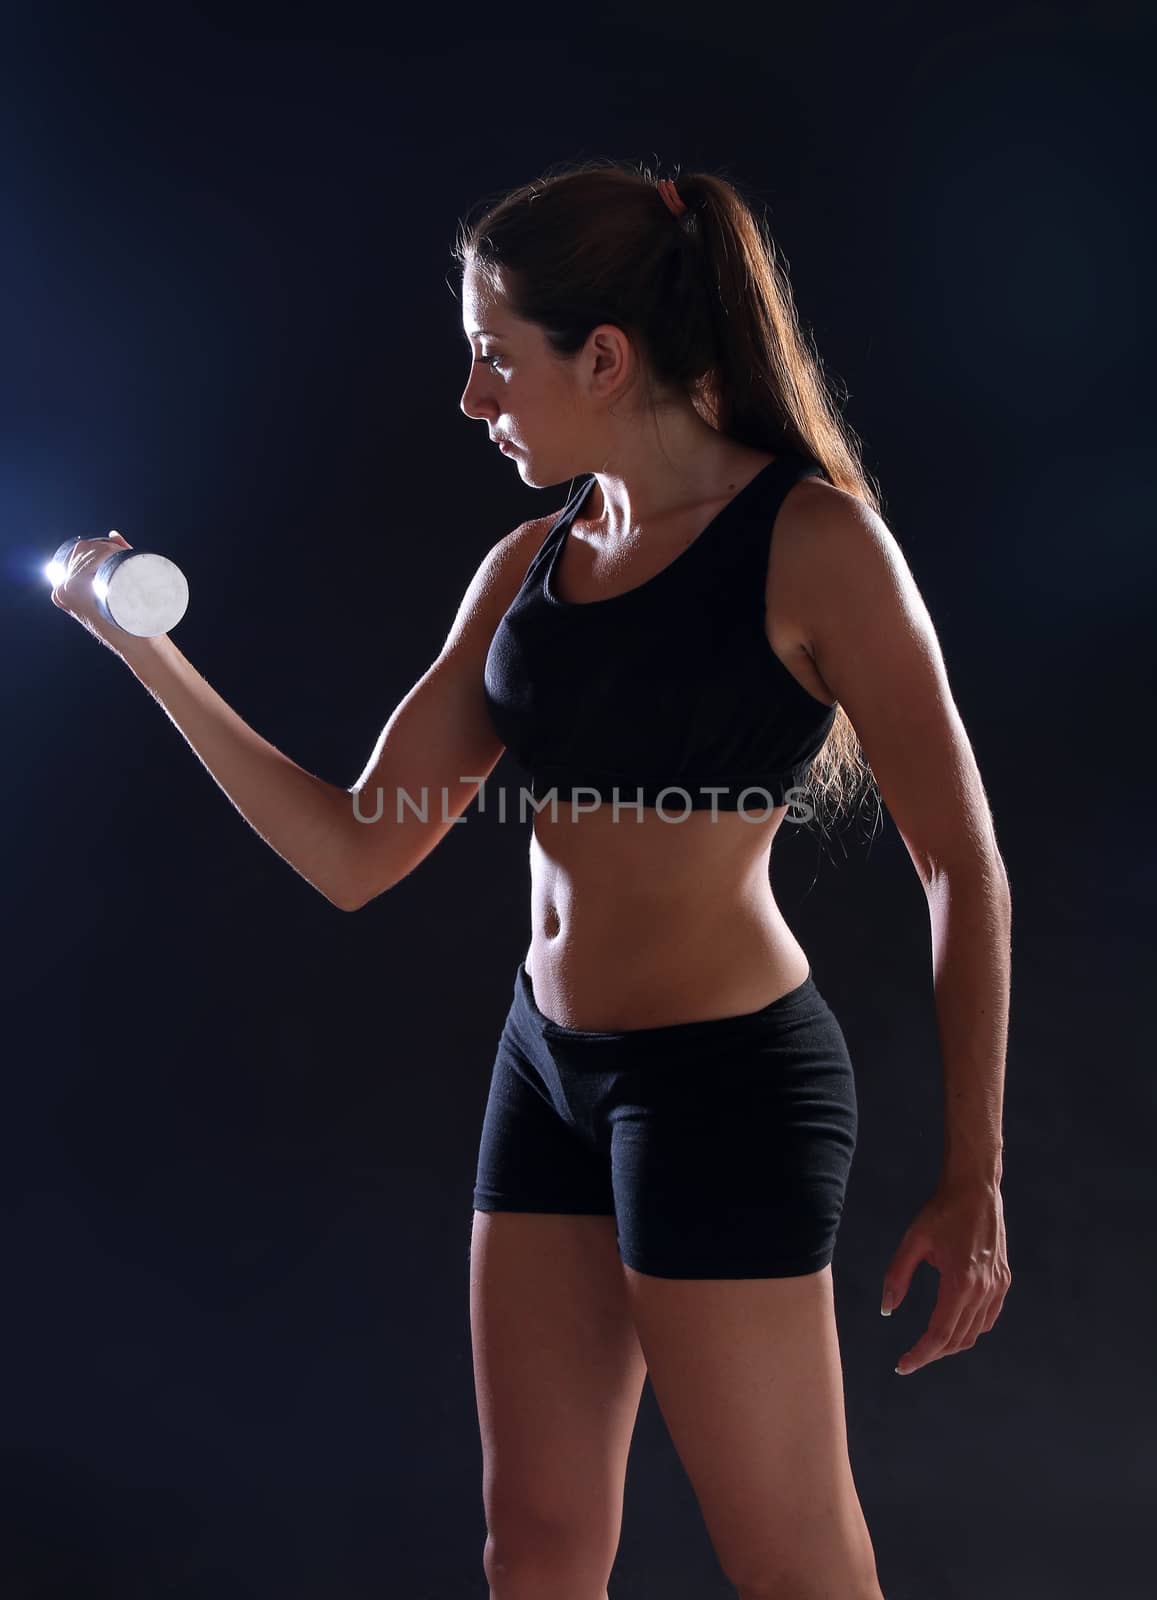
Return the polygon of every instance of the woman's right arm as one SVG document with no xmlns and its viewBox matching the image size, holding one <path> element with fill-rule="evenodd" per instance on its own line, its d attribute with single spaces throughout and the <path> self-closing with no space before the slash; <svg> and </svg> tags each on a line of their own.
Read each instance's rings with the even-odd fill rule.
<svg viewBox="0 0 1157 1600">
<path fill-rule="evenodd" d="M 493 632 L 521 584 L 546 527 L 543 518 L 515 529 L 490 549 L 471 581 L 440 654 L 391 714 L 362 777 L 349 789 L 340 788 L 305 770 L 252 729 L 195 669 L 169 637 L 139 638 L 95 626 L 87 596 L 74 607 L 65 589 L 61 608 L 87 613 L 79 618 L 120 656 L 169 717 L 234 806 L 271 848 L 339 909 L 354 911 L 407 875 L 432 850 L 467 807 L 503 752 L 483 696 L 483 669 Z M 419 803 L 427 791 L 429 819 L 408 814 L 398 823 L 394 795 L 402 787 Z M 381 820 L 360 822 L 358 816 L 374 818 L 378 788 L 384 793 Z M 369 800 L 359 797 L 369 784 Z"/>
<path fill-rule="evenodd" d="M 353 823 L 348 793 L 302 768 L 251 728 L 198 672 L 166 634 L 114 646 L 136 676 L 162 708 L 228 798 L 268 845 L 336 907 L 347 909 Z"/>
</svg>

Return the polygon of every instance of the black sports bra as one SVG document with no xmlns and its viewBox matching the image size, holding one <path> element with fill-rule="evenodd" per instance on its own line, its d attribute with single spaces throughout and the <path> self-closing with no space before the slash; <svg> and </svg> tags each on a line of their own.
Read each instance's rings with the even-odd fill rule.
<svg viewBox="0 0 1157 1600">
<path fill-rule="evenodd" d="M 485 694 L 495 731 L 530 776 L 533 799 L 617 800 L 630 820 L 638 803 L 676 817 L 688 809 L 752 810 L 760 814 L 803 798 L 809 768 L 835 721 L 836 710 L 804 689 L 773 652 L 765 632 L 765 596 L 770 544 L 776 516 L 788 491 L 802 476 L 826 476 L 817 461 L 785 451 L 759 471 L 672 562 L 637 587 L 589 604 L 562 601 L 550 583 L 570 525 L 596 480 L 588 476 L 556 519 L 494 634 L 485 664 Z"/>
</svg>

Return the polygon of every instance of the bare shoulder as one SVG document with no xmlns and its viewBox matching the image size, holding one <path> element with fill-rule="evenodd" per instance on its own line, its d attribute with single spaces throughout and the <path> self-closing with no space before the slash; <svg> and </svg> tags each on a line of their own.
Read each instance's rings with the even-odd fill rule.
<svg viewBox="0 0 1157 1600">
<path fill-rule="evenodd" d="M 882 516 L 866 501 L 817 477 L 800 480 L 788 493 L 775 526 L 773 559 L 778 558 L 777 579 L 787 592 L 792 613 L 801 623 L 831 596 L 853 593 L 877 570 L 889 569 L 899 581 L 909 572 L 901 546 Z"/>
<path fill-rule="evenodd" d="M 817 477 L 804 477 L 790 488 L 776 516 L 766 579 L 765 606 L 766 637 L 777 656 L 810 693 L 831 705 L 837 699 L 818 671 L 811 645 L 816 604 L 822 599 L 825 565 L 818 558 L 816 529 L 844 502 L 859 504 L 855 497 Z"/>
<path fill-rule="evenodd" d="M 497 598 L 509 604 L 525 580 L 530 565 L 560 513 L 556 511 L 524 522 L 501 538 L 492 547 L 479 570 L 486 587 L 495 589 Z"/>
<path fill-rule="evenodd" d="M 536 552 L 541 546 L 551 525 L 560 514 L 556 511 L 545 516 L 528 520 L 497 540 L 483 557 L 468 585 L 440 653 L 443 658 L 452 652 L 461 652 L 468 639 L 473 653 L 483 660 L 497 624 L 519 591 Z"/>
<path fill-rule="evenodd" d="M 501 539 L 494 550 L 502 552 L 498 559 L 505 576 L 516 579 L 511 599 L 523 582 L 533 558 L 542 545 L 551 527 L 558 519 L 561 511 L 554 511 L 547 514 L 524 522 Z"/>
<path fill-rule="evenodd" d="M 808 476 L 798 480 L 786 494 L 775 524 L 775 545 L 786 555 L 784 564 L 793 570 L 800 561 L 806 561 L 809 551 L 814 545 L 817 527 L 845 514 L 854 513 L 857 508 L 867 509 L 857 497 L 817 476 Z"/>
<path fill-rule="evenodd" d="M 780 583 L 794 586 L 798 598 L 818 598 L 816 586 L 819 580 L 855 582 L 858 564 L 875 556 L 899 566 L 905 562 L 901 547 L 882 516 L 860 497 L 818 478 L 803 478 L 787 493 L 775 525 L 773 555 L 779 556 Z"/>
<path fill-rule="evenodd" d="M 924 628 L 931 626 L 904 551 L 882 515 L 857 495 L 815 478 L 800 481 L 788 492 L 775 527 L 767 590 L 769 629 L 774 618 L 780 638 L 805 655 L 814 673 L 820 670 L 820 640 L 829 644 L 833 634 L 846 634 L 850 619 L 867 606 L 880 610 L 890 597 Z"/>
</svg>

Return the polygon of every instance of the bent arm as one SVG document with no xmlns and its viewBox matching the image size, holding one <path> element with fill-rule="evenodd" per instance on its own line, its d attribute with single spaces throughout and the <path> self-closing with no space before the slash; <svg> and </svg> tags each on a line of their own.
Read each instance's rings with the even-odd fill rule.
<svg viewBox="0 0 1157 1600">
<path fill-rule="evenodd" d="M 352 788 L 339 788 L 306 771 L 254 731 L 196 671 L 167 634 L 143 639 L 117 635 L 116 650 L 172 721 L 235 807 L 272 849 L 340 910 L 355 911 L 412 872 L 462 817 L 504 749 L 490 721 L 483 686 L 485 660 L 495 627 L 516 593 L 550 517 L 522 524 L 491 547 L 470 582 L 440 654 L 391 714 L 364 772 Z M 422 814 L 396 803 L 402 790 L 418 801 Z"/>
<path fill-rule="evenodd" d="M 358 900 L 353 884 L 356 821 L 349 792 L 306 771 L 253 730 L 193 667 L 167 635 L 136 639 L 120 652 L 132 671 L 169 717 L 234 806 L 271 848 L 340 910 L 353 910 Z"/>
</svg>

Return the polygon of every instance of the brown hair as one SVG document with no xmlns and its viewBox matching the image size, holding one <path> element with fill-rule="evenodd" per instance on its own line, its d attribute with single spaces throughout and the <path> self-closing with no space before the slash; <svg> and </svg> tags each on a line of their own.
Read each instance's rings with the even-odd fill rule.
<svg viewBox="0 0 1157 1600">
<path fill-rule="evenodd" d="M 728 179 L 698 170 L 675 179 L 687 212 L 672 216 L 648 167 L 605 159 L 565 165 L 500 197 L 474 224 L 461 223 L 452 254 L 460 269 L 477 271 L 517 317 L 540 326 L 551 349 L 562 359 L 578 354 L 594 326 L 606 322 L 622 328 L 639 349 L 648 403 L 654 409 L 654 382 L 689 399 L 706 422 L 731 439 L 770 454 L 792 449 L 817 460 L 830 482 L 881 512 L 878 489 L 862 465 L 859 442 L 832 399 L 819 356 L 800 326 L 785 268 L 767 227 Z M 838 705 L 835 722 L 811 769 L 809 787 L 818 810 L 839 814 L 863 785 L 874 791 L 875 781 L 851 722 Z"/>
</svg>

